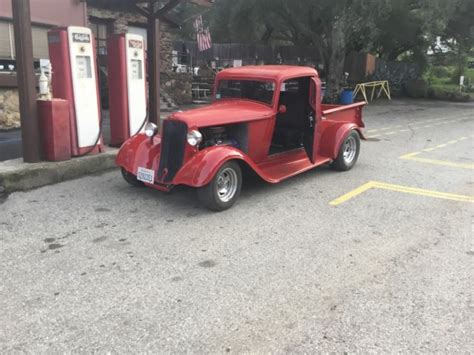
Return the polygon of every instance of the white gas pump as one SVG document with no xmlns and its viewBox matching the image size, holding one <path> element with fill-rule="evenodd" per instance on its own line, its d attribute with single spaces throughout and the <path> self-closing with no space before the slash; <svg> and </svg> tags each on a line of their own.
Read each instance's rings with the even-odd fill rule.
<svg viewBox="0 0 474 355">
<path fill-rule="evenodd" d="M 90 28 L 72 26 L 67 28 L 52 29 L 48 36 L 50 56 L 53 69 L 53 93 L 55 97 L 68 100 L 70 104 L 71 151 L 73 156 L 100 151 L 102 143 L 101 138 L 99 92 L 96 63 L 95 42 Z"/>
<path fill-rule="evenodd" d="M 139 35 L 129 34 L 114 35 L 108 39 L 108 68 L 109 90 L 110 110 L 111 132 L 111 145 L 119 146 L 128 138 L 142 131 L 147 117 L 147 105 L 145 63 L 145 45 L 143 37 Z"/>
</svg>

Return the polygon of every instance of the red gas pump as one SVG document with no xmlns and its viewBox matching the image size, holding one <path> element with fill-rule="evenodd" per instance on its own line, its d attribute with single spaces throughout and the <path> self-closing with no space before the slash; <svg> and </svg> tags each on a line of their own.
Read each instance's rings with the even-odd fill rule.
<svg viewBox="0 0 474 355">
<path fill-rule="evenodd" d="M 90 29 L 82 27 L 55 28 L 48 33 L 49 54 L 53 70 L 52 82 L 53 96 L 69 101 L 69 108 L 71 153 L 74 157 L 102 151 L 103 146 L 101 129 L 99 89 L 96 66 L 95 42 Z"/>
<path fill-rule="evenodd" d="M 109 37 L 107 44 L 108 62 L 108 74 L 110 113 L 111 146 L 120 146 L 130 137 L 142 131 L 146 122 L 147 116 L 146 82 L 145 67 L 145 46 L 143 37 L 139 35 L 129 34 L 122 34 Z"/>
</svg>

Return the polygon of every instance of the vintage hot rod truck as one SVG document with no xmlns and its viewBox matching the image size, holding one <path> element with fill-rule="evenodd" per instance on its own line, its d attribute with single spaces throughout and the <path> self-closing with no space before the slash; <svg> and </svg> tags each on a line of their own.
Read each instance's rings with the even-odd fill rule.
<svg viewBox="0 0 474 355">
<path fill-rule="evenodd" d="M 146 186 L 167 192 L 177 185 L 187 185 L 198 189 L 198 195 L 203 204 L 211 210 L 220 211 L 230 208 L 238 198 L 242 187 L 242 171 L 249 168 L 268 183 L 276 183 L 318 166 L 329 163 L 336 170 L 345 171 L 351 169 L 358 159 L 363 126 L 362 111 L 365 102 L 344 106 L 321 104 L 321 83 L 316 70 L 306 67 L 280 66 L 248 66 L 223 70 L 217 75 L 212 103 L 206 107 L 175 113 L 163 121 L 162 131 L 158 134 L 158 127 L 150 122 L 144 132 L 133 137 L 123 144 L 115 161 L 121 168 L 124 179 L 134 186 Z"/>
</svg>

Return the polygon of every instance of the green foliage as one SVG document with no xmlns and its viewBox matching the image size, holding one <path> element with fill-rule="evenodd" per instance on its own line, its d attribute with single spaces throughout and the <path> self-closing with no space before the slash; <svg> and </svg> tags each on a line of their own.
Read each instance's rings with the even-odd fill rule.
<svg viewBox="0 0 474 355">
<path fill-rule="evenodd" d="M 455 7 L 453 15 L 448 23 L 443 35 L 444 43 L 450 47 L 455 55 L 456 72 L 454 73 L 454 77 L 458 77 L 466 74 L 467 63 L 469 55 L 473 55 L 474 49 L 474 0 L 460 0 Z"/>
<path fill-rule="evenodd" d="M 428 67 L 426 55 L 428 49 L 436 40 L 436 36 L 440 34 L 445 30 L 447 22 L 451 17 L 454 11 L 454 7 L 459 0 L 390 0 L 390 7 L 386 17 L 380 18 L 377 22 L 377 26 L 379 33 L 371 49 L 381 57 L 388 60 L 403 60 L 416 62 L 424 68 Z"/>
</svg>

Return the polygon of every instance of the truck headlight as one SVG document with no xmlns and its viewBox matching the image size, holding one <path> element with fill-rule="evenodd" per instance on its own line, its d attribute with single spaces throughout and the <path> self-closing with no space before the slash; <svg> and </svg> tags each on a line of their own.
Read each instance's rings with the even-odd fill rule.
<svg viewBox="0 0 474 355">
<path fill-rule="evenodd" d="M 146 137 L 147 136 L 151 138 L 151 137 L 155 136 L 158 130 L 158 128 L 156 124 L 150 122 L 146 125 L 145 130 Z"/>
<path fill-rule="evenodd" d="M 195 146 L 199 145 L 202 141 L 203 138 L 201 133 L 197 130 L 192 130 L 187 134 L 187 138 L 188 144 L 194 147 Z"/>
</svg>

